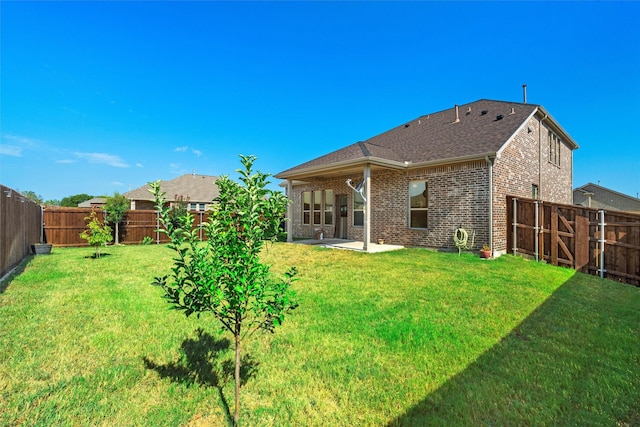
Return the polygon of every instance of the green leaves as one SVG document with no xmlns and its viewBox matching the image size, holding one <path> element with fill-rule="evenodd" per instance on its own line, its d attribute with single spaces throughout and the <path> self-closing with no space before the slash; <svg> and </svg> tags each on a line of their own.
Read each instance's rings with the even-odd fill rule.
<svg viewBox="0 0 640 427">
<path fill-rule="evenodd" d="M 209 222 L 204 225 L 208 241 L 200 242 L 193 227 L 193 218 L 186 209 L 178 214 L 169 206 L 160 187 L 160 181 L 149 183 L 151 192 L 154 196 L 163 233 L 169 236 L 171 242 L 169 248 L 175 251 L 174 264 L 169 275 L 156 278 L 152 284 L 162 287 L 165 292 L 165 298 L 175 309 L 183 311 L 187 316 L 209 312 L 236 338 L 236 363 L 240 364 L 239 351 L 240 339 L 248 337 L 260 330 L 271 332 L 284 321 L 286 315 L 299 306 L 290 287 L 298 271 L 293 266 L 283 278 L 274 280 L 270 275 L 270 266 L 260 263 L 260 253 L 266 241 L 275 241 L 281 233 L 280 226 L 286 212 L 288 201 L 282 193 L 266 190 L 269 175 L 253 171 L 254 156 L 241 156 L 242 169 L 238 169 L 241 183 L 234 182 L 227 176 L 223 176 L 216 182 L 219 192 L 209 216 Z M 239 392 L 239 379 L 236 375 L 236 397 Z M 238 409 L 236 405 L 235 424 L 238 420 Z"/>
<path fill-rule="evenodd" d="M 112 229 L 107 225 L 101 222 L 97 217 L 95 211 L 92 211 L 90 215 L 84 218 L 86 219 L 88 228 L 83 231 L 80 235 L 81 238 L 87 240 L 88 244 L 96 247 L 96 258 L 100 258 L 100 252 L 99 250 L 100 246 L 105 244 L 113 240 L 112 234 Z"/>
<path fill-rule="evenodd" d="M 276 240 L 281 233 L 280 226 L 285 214 L 288 201 L 282 193 L 266 190 L 269 175 L 253 171 L 254 156 L 239 156 L 244 169 L 239 169 L 240 182 L 235 182 L 227 176 L 223 176 L 216 182 L 219 192 L 209 216 L 209 222 L 204 224 L 208 241 L 200 243 L 195 230 L 191 230 L 194 218 L 186 210 L 177 222 L 171 215 L 172 209 L 160 188 L 160 181 L 149 183 L 151 192 L 154 196 L 163 233 L 169 236 L 171 242 L 169 246 L 176 254 L 170 276 L 153 283 L 165 289 L 165 298 L 178 309 L 188 314 L 210 312 L 222 322 L 223 327 L 233 333 L 239 330 L 245 337 L 260 329 L 271 330 L 284 320 L 285 315 L 296 307 L 295 296 L 289 287 L 297 272 L 295 268 L 286 273 L 284 278 L 276 280 L 270 277 L 269 266 L 260 263 L 260 253 L 266 242 Z"/>
</svg>

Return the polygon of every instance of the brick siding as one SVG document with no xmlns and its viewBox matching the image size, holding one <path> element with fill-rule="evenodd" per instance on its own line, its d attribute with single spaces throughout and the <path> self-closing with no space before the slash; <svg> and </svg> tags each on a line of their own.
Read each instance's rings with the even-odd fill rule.
<svg viewBox="0 0 640 427">
<path fill-rule="evenodd" d="M 485 161 L 479 160 L 435 167 L 399 171 L 389 170 L 379 170 L 371 172 L 371 242 L 383 238 L 386 243 L 415 247 L 429 247 L 445 249 L 455 249 L 453 234 L 458 227 L 463 227 L 470 233 L 475 233 L 474 250 L 489 242 L 489 164 Z M 503 253 L 507 251 L 506 232 L 506 195 L 532 198 L 532 184 L 539 186 L 539 198 L 552 202 L 570 204 L 572 196 L 572 149 L 561 143 L 560 166 L 553 165 L 549 160 L 547 128 L 535 117 L 531 117 L 499 154 L 493 164 L 493 249 L 495 253 Z M 363 228 L 353 226 L 353 190 L 344 183 L 349 178 L 358 183 L 363 175 L 347 175 L 339 177 L 311 179 L 307 184 L 294 186 L 290 198 L 293 204 L 292 230 L 294 238 L 313 238 L 320 229 L 327 238 L 335 237 L 338 206 L 334 205 L 334 224 L 330 226 L 302 225 L 302 192 L 332 189 L 335 197 L 344 193 L 348 199 L 347 239 L 363 240 Z M 428 228 L 424 230 L 412 229 L 408 227 L 409 207 L 409 182 L 422 179 L 427 182 L 429 191 L 428 210 Z"/>
</svg>

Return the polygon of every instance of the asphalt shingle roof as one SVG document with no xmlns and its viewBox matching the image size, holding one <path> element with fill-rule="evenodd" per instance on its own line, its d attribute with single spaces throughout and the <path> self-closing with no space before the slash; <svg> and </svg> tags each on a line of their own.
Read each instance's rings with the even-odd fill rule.
<svg viewBox="0 0 640 427">
<path fill-rule="evenodd" d="M 335 163 L 372 157 L 390 161 L 418 163 L 436 161 L 497 152 L 539 106 L 532 104 L 487 100 L 479 100 L 471 103 L 460 105 L 458 111 L 459 122 L 455 122 L 456 116 L 455 107 L 435 113 L 424 115 L 364 141 L 355 143 L 282 172 L 275 176 L 286 175 L 309 168 L 328 166 Z"/>
<path fill-rule="evenodd" d="M 193 174 L 186 174 L 169 181 L 162 180 L 160 183 L 161 190 L 166 193 L 165 198 L 170 201 L 174 201 L 176 197 L 181 197 L 187 198 L 192 202 L 200 202 L 211 203 L 219 194 L 219 190 L 215 182 L 219 177 L 213 176 Z M 146 185 L 122 194 L 128 198 L 134 200 L 153 200 L 153 195 L 148 191 L 150 187 Z"/>
<path fill-rule="evenodd" d="M 640 212 L 640 199 L 591 183 L 589 183 L 573 190 L 573 194 L 574 204 L 585 206 L 589 206 L 589 198 L 588 194 L 591 194 L 591 200 L 590 207 L 600 209 L 607 209 L 624 211 L 629 212 Z"/>
</svg>

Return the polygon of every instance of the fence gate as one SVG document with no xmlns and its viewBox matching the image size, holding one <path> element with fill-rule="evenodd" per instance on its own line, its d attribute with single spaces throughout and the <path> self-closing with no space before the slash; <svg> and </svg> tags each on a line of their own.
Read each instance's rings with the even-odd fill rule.
<svg viewBox="0 0 640 427">
<path fill-rule="evenodd" d="M 640 286 L 640 215 L 620 212 L 607 212 L 575 205 L 565 205 L 512 197 L 508 196 L 507 229 L 508 245 L 514 255 L 518 254 L 530 256 L 537 260 L 568 267 L 587 273 Z"/>
</svg>

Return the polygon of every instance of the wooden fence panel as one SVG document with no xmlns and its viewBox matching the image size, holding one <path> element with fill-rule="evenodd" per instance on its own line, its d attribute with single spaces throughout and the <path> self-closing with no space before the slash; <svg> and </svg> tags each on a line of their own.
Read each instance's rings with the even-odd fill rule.
<svg viewBox="0 0 640 427">
<path fill-rule="evenodd" d="M 85 217 L 89 216 L 92 210 L 91 208 L 79 208 L 47 207 L 44 213 L 45 233 L 47 242 L 59 246 L 88 246 L 86 240 L 80 238 L 80 234 L 87 228 Z M 156 243 L 165 243 L 170 241 L 165 234 L 157 232 L 158 222 L 156 211 L 150 210 L 128 210 L 125 218 L 119 226 L 119 241 L 123 244 L 140 244 L 145 237 L 150 237 Z M 206 212 L 192 212 L 194 219 L 194 228 L 199 229 L 199 234 L 202 240 L 207 239 L 201 224 L 207 221 L 208 216 Z M 98 218 L 103 221 L 104 217 L 103 210 L 95 209 Z M 113 228 L 115 234 L 115 226 L 109 224 Z"/>
<path fill-rule="evenodd" d="M 42 213 L 40 205 L 28 200 L 18 192 L 8 187 L 0 185 L 0 277 L 2 277 L 23 260 L 31 251 L 31 245 L 41 242 L 41 231 Z"/>
<path fill-rule="evenodd" d="M 604 213 L 604 234 L 601 234 L 601 211 L 580 206 L 555 204 L 527 199 L 516 198 L 514 219 L 514 197 L 507 197 L 508 215 L 508 244 L 510 249 L 516 248 L 516 253 L 531 256 L 555 265 L 562 265 L 581 271 L 640 286 L 640 214 L 608 211 Z M 601 249 L 601 238 L 604 238 L 604 254 Z M 513 232 L 514 226 L 516 235 L 514 240 Z"/>
<path fill-rule="evenodd" d="M 101 221 L 105 220 L 102 210 L 98 209 L 66 207 L 51 207 L 47 206 L 44 211 L 44 229 L 45 239 L 47 243 L 51 243 L 55 246 L 88 246 L 88 242 L 79 236 L 87 227 L 85 217 L 88 217 L 95 210 L 97 218 Z"/>
</svg>

